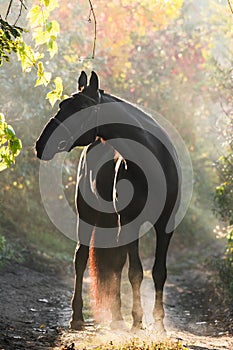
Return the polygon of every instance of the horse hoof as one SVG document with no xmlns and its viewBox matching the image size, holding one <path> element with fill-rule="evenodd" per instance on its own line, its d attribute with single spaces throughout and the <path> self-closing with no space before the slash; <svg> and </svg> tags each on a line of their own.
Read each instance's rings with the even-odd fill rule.
<svg viewBox="0 0 233 350">
<path fill-rule="evenodd" d="M 140 323 L 134 324 L 133 325 L 131 329 L 132 334 L 133 333 L 137 333 L 139 331 L 144 330 L 144 328 L 142 324 L 142 322 L 138 322 Z"/>
<path fill-rule="evenodd" d="M 127 331 L 129 330 L 124 321 L 122 320 L 118 320 L 120 321 L 112 321 L 110 325 L 110 327 L 112 330 L 116 330 Z"/>
<path fill-rule="evenodd" d="M 81 331 L 84 330 L 85 326 L 85 325 L 84 321 L 80 320 L 79 321 L 71 320 L 70 323 L 70 329 L 75 330 Z"/>
<path fill-rule="evenodd" d="M 157 320 L 154 322 L 153 331 L 158 338 L 165 338 L 167 337 L 167 333 L 163 323 L 163 321 L 159 320 Z"/>
</svg>

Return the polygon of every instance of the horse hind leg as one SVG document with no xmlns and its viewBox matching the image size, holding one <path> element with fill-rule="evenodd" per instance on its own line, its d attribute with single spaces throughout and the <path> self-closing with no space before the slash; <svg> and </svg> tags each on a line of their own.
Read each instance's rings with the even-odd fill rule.
<svg viewBox="0 0 233 350">
<path fill-rule="evenodd" d="M 110 278 L 110 286 L 111 304 L 110 309 L 112 316 L 112 320 L 110 325 L 112 329 L 115 329 L 126 330 L 127 328 L 124 322 L 121 311 L 121 281 L 122 271 L 125 264 L 127 255 L 127 251 L 125 246 L 114 248 L 113 247 L 113 252 L 115 252 L 115 257 L 117 254 L 117 258 L 115 258 L 111 265 L 111 269 L 109 270 Z"/>
<path fill-rule="evenodd" d="M 164 318 L 165 314 L 164 312 L 163 297 L 164 287 L 167 276 L 167 269 L 166 265 L 167 253 L 171 237 L 173 232 L 169 233 L 169 234 L 165 232 L 166 224 L 157 223 L 155 226 L 157 240 L 156 245 L 155 260 L 152 272 L 152 277 L 153 277 L 156 294 L 155 295 L 155 300 L 153 313 L 156 331 L 160 333 L 166 333 L 164 325 Z"/>
<path fill-rule="evenodd" d="M 133 295 L 133 306 L 132 310 L 133 324 L 132 329 L 138 329 L 142 328 L 142 323 L 143 311 L 141 303 L 141 300 L 140 289 L 143 278 L 143 270 L 141 262 L 139 255 L 139 241 L 137 240 L 128 245 L 129 267 L 128 275 L 130 283 L 131 283 Z"/>
</svg>

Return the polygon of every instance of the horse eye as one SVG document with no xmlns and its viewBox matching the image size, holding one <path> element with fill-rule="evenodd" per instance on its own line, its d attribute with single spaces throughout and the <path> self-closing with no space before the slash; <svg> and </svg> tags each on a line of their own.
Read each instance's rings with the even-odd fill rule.
<svg viewBox="0 0 233 350">
<path fill-rule="evenodd" d="M 63 140 L 59 142 L 58 146 L 58 150 L 62 151 L 65 150 L 65 149 L 67 145 L 67 141 L 65 140 Z"/>
</svg>

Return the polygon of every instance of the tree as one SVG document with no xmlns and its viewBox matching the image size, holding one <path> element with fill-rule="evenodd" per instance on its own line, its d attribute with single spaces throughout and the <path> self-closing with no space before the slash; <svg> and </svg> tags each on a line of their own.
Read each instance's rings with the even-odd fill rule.
<svg viewBox="0 0 233 350">
<path fill-rule="evenodd" d="M 37 78 L 35 86 L 45 85 L 46 86 L 50 83 L 52 74 L 44 70 L 44 65 L 42 59 L 45 56 L 43 51 L 47 49 L 52 59 L 58 50 L 56 40 L 59 30 L 58 22 L 54 20 L 50 20 L 50 14 L 58 5 L 56 0 L 45 0 L 37 1 L 36 5 L 32 6 L 28 14 L 28 17 L 36 49 L 34 49 L 24 41 L 23 35 L 26 31 L 21 27 L 15 25 L 21 16 L 23 7 L 26 11 L 26 7 L 23 0 L 20 1 L 20 6 L 18 14 L 15 14 L 16 19 L 14 24 L 9 24 L 8 17 L 12 7 L 13 1 L 11 0 L 8 5 L 7 11 L 5 17 L 5 21 L 0 15 L 0 67 L 5 62 L 9 62 L 11 53 L 16 53 L 21 63 L 23 72 L 29 72 L 35 68 L 37 72 Z M 4 115 L 1 113 L 0 126 L 0 147 L 0 171 L 13 164 L 22 147 L 21 141 L 15 136 L 13 128 L 7 125 Z M 62 81 L 60 77 L 56 77 L 53 81 L 55 86 L 52 91 L 48 92 L 46 97 L 53 106 L 55 102 L 61 98 L 63 90 Z M 38 50 L 42 46 L 46 46 L 46 49 Z"/>
<path fill-rule="evenodd" d="M 232 290 L 233 286 L 232 280 L 233 276 L 233 106 L 231 93 L 233 86 L 231 77 L 232 69 L 232 65 L 230 65 L 230 69 L 222 69 L 218 67 L 217 73 L 221 78 L 219 86 L 221 93 L 222 100 L 221 102 L 225 117 L 221 122 L 219 127 L 222 139 L 223 154 L 219 158 L 215 164 L 219 178 L 219 183 L 215 190 L 214 203 L 215 204 L 214 209 L 215 212 L 226 225 L 223 229 L 218 226 L 217 231 L 220 236 L 226 237 L 227 243 L 225 253 L 225 262 L 224 266 L 226 271 L 222 270 L 222 275 L 224 279 Z"/>
</svg>

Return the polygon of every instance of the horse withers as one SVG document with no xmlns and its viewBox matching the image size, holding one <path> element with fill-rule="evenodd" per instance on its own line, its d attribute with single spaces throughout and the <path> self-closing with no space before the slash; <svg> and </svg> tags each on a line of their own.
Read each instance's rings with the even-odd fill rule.
<svg viewBox="0 0 233 350">
<path fill-rule="evenodd" d="M 139 233 L 141 225 L 148 221 L 154 226 L 156 234 L 155 258 L 152 273 L 156 293 L 153 312 L 156 327 L 164 331 L 163 290 L 167 275 L 166 260 L 169 243 L 175 226 L 175 218 L 180 202 L 180 166 L 175 149 L 165 131 L 155 120 L 140 109 L 129 103 L 100 90 L 98 76 L 93 71 L 88 85 L 86 73 L 82 72 L 79 78 L 79 91 L 61 103 L 57 113 L 44 128 L 36 143 L 37 158 L 48 161 L 52 159 L 57 152 L 69 152 L 76 147 L 82 146 L 83 150 L 79 161 L 76 192 L 76 200 L 78 227 L 78 244 L 75 254 L 75 285 L 72 303 L 72 318 L 70 324 L 72 329 L 80 329 L 84 325 L 82 291 L 83 276 L 89 257 L 90 259 L 90 272 L 94 281 L 93 288 L 96 300 L 104 302 L 107 300 L 112 314 L 112 328 L 122 323 L 120 288 L 122 270 L 128 256 L 128 276 L 133 290 L 133 328 L 141 328 L 143 313 L 141 302 L 140 288 L 143 277 L 143 271 L 139 253 Z"/>
</svg>

